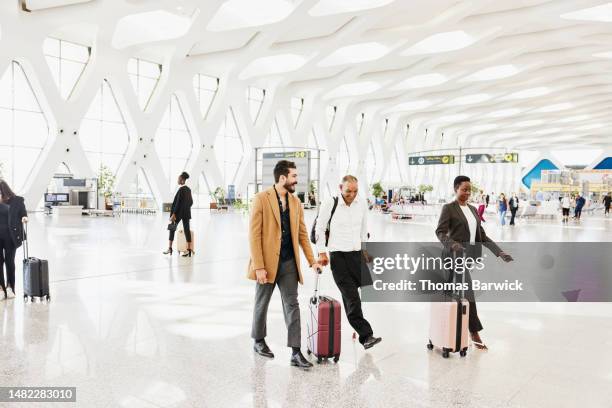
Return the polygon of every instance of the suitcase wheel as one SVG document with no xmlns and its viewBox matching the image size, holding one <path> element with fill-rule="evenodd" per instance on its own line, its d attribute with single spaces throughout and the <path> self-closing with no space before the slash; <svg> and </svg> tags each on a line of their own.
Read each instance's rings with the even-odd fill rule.
<svg viewBox="0 0 612 408">
<path fill-rule="evenodd" d="M 442 354 L 443 358 L 449 358 L 449 349 L 445 348 L 443 348 L 443 352 Z"/>
<path fill-rule="evenodd" d="M 27 303 L 28 296 L 24 294 L 23 298 L 24 296 L 24 302 Z"/>
<path fill-rule="evenodd" d="M 431 341 L 431 339 L 427 345 L 427 349 L 429 350 L 433 350 L 434 346 Z"/>
<path fill-rule="evenodd" d="M 317 356 L 317 363 L 318 363 L 320 364 L 323 360 L 323 358 L 319 356 L 318 358 Z"/>
<path fill-rule="evenodd" d="M 333 361 L 334 359 L 334 361 L 336 364 L 339 360 L 340 355 L 339 357 L 339 355 L 335 355 Z"/>
<path fill-rule="evenodd" d="M 31 296 L 31 302 L 34 303 L 35 303 L 35 299 L 34 296 Z"/>
<path fill-rule="evenodd" d="M 461 350 L 460 352 L 460 356 L 462 357 L 465 357 L 467 354 L 467 350 L 463 349 L 465 350 Z"/>
</svg>

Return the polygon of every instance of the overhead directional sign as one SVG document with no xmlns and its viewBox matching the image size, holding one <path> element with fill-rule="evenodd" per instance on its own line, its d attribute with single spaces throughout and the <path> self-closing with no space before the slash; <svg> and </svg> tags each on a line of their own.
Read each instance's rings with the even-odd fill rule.
<svg viewBox="0 0 612 408">
<path fill-rule="evenodd" d="M 283 160 L 288 160 L 295 163 L 297 170 L 299 183 L 295 186 L 296 190 L 296 193 L 304 193 L 307 197 L 310 180 L 310 151 L 306 150 L 302 151 L 276 152 L 262 153 L 262 176 L 263 186 L 266 187 L 273 185 L 275 181 L 273 173 L 274 168 L 278 161 Z"/>
<path fill-rule="evenodd" d="M 518 153 L 500 153 L 496 154 L 466 154 L 465 159 L 466 163 L 518 163 Z"/>
<path fill-rule="evenodd" d="M 431 156 L 409 156 L 409 165 L 425 165 L 446 164 L 455 164 L 455 155 L 433 155 Z"/>
</svg>

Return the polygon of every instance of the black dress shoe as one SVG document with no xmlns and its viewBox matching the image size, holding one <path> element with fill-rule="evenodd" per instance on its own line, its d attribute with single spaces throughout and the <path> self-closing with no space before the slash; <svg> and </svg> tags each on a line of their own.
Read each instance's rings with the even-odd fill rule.
<svg viewBox="0 0 612 408">
<path fill-rule="evenodd" d="M 314 366 L 313 365 L 313 364 L 308 361 L 303 355 L 301 352 L 297 352 L 291 356 L 290 363 L 293 366 L 304 369 L 308 369 Z"/>
<path fill-rule="evenodd" d="M 274 358 L 274 354 L 273 353 L 265 342 L 266 341 L 263 341 L 259 342 L 255 342 L 253 347 L 255 352 L 260 355 L 264 357 L 270 358 Z"/>
<path fill-rule="evenodd" d="M 368 349 L 381 342 L 382 340 L 382 338 L 380 337 L 376 337 L 370 336 L 364 341 L 363 345 L 364 349 Z"/>
</svg>

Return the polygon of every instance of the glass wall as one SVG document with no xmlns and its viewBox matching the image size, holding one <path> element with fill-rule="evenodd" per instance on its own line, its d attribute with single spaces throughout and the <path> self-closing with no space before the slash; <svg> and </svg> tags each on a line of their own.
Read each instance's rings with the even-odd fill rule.
<svg viewBox="0 0 612 408">
<path fill-rule="evenodd" d="M 155 136 L 155 147 L 159 157 L 165 174 L 169 182 L 168 188 L 173 191 L 177 184 L 176 180 L 179 174 L 185 170 L 193 148 L 193 142 L 185 121 L 183 113 L 176 95 L 173 95 Z"/>
<path fill-rule="evenodd" d="M 244 141 L 240 133 L 232 106 L 227 111 L 223 122 L 218 131 L 214 148 L 217 161 L 221 169 L 222 179 L 222 187 L 226 190 L 228 185 L 235 184 L 236 178 L 239 168 L 244 156 Z M 217 187 L 209 186 L 213 189 Z"/>
<path fill-rule="evenodd" d="M 0 80 L 0 173 L 16 192 L 21 193 L 29 176 L 43 149 L 48 140 L 49 134 L 49 126 L 25 74 L 21 66 L 16 62 L 12 62 L 2 76 Z"/>
<path fill-rule="evenodd" d="M 124 118 L 119 108 L 111 86 L 108 81 L 104 80 L 89 109 L 81 123 L 79 133 L 81 143 L 94 172 L 98 172 L 101 166 L 106 166 L 115 174 L 125 158 L 129 142 L 129 134 Z"/>
<path fill-rule="evenodd" d="M 205 120 L 207 118 L 219 88 L 219 78 L 209 76 L 201 74 L 197 74 L 194 78 L 194 88 L 202 116 Z"/>
<path fill-rule="evenodd" d="M 246 91 L 247 102 L 249 107 L 249 112 L 251 116 L 253 123 L 256 123 L 259 116 L 265 99 L 266 93 L 265 89 L 262 89 L 254 87 L 248 87 Z"/>
<path fill-rule="evenodd" d="M 85 46 L 53 38 L 46 38 L 43 44 L 43 52 L 50 69 L 53 78 L 60 91 L 61 96 L 65 99 L 69 97 L 79 79 L 89 60 L 92 48 Z"/>
<path fill-rule="evenodd" d="M 162 67 L 160 64 L 155 63 L 135 58 L 131 58 L 128 62 L 128 72 L 130 80 L 137 96 L 139 105 L 142 110 L 145 110 L 158 83 L 161 75 Z"/>
</svg>

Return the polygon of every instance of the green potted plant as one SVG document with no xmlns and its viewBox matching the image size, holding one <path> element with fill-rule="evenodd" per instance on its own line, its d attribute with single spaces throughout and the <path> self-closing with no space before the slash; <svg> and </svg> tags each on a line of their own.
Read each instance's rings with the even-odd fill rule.
<svg viewBox="0 0 612 408">
<path fill-rule="evenodd" d="M 372 190 L 372 194 L 377 198 L 381 198 L 384 194 L 384 190 L 380 182 L 376 182 L 371 186 Z"/>
<path fill-rule="evenodd" d="M 114 192 L 116 178 L 111 169 L 102 163 L 99 169 L 98 180 L 98 191 L 104 198 L 105 210 L 112 210 L 112 202 L 111 198 Z"/>
<path fill-rule="evenodd" d="M 210 209 L 218 209 L 222 202 L 225 198 L 225 192 L 223 188 L 219 186 L 213 191 L 215 192 L 210 193 L 210 196 L 212 200 L 210 204 Z"/>
<path fill-rule="evenodd" d="M 422 184 L 418 187 L 419 192 L 424 193 L 433 191 L 433 187 L 432 185 Z"/>
</svg>

